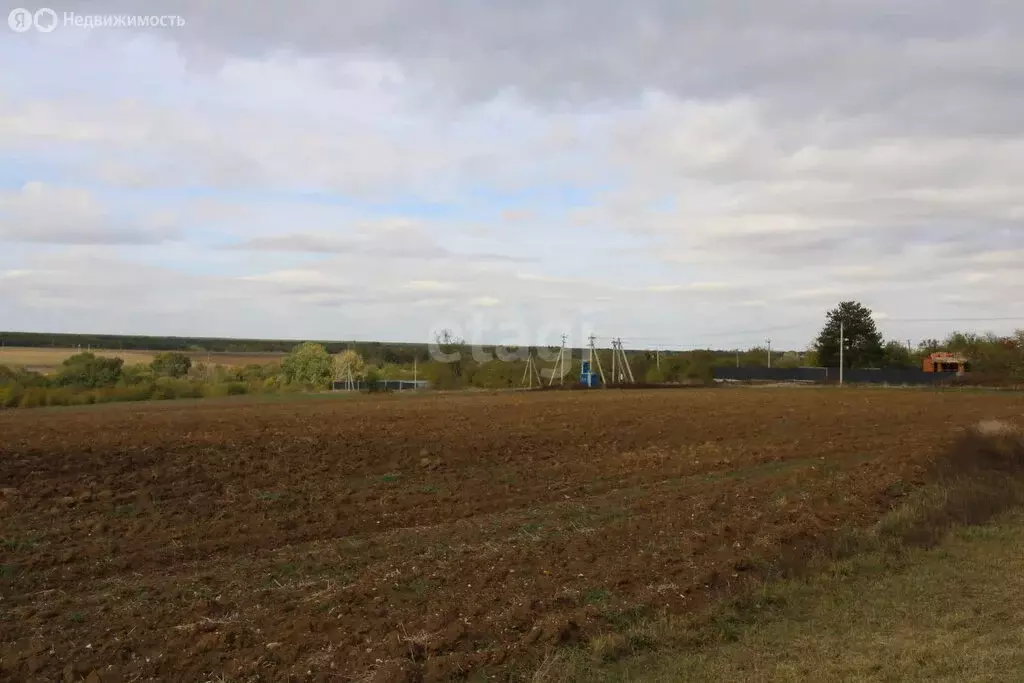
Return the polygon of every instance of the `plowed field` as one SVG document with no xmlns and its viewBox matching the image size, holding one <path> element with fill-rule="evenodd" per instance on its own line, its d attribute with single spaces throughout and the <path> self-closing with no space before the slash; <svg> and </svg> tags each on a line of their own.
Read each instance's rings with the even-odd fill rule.
<svg viewBox="0 0 1024 683">
<path fill-rule="evenodd" d="M 364 397 L 275 403 L 213 402 L 120 405 L 0 413 L 0 680 L 445 680 L 458 675 L 524 675 L 543 651 L 595 634 L 648 609 L 683 613 L 735 589 L 760 560 L 810 552 L 816 541 L 843 524 L 872 522 L 919 476 L 921 462 L 943 447 L 956 428 L 990 416 L 1024 422 L 1024 400 L 1018 395 L 871 390 L 721 390 L 550 392 L 532 394 Z"/>
</svg>

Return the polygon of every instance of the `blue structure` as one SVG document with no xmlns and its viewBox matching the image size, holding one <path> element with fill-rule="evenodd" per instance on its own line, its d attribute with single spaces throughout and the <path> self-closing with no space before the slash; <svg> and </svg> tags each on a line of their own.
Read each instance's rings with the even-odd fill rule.
<svg viewBox="0 0 1024 683">
<path fill-rule="evenodd" d="M 600 375 L 591 371 L 591 365 L 590 361 L 582 361 L 580 383 L 591 388 L 595 388 L 600 386 Z"/>
</svg>

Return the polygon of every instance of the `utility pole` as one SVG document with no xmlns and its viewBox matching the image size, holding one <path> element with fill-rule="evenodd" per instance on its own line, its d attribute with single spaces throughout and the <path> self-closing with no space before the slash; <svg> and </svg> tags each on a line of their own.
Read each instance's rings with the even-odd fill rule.
<svg viewBox="0 0 1024 683">
<path fill-rule="evenodd" d="M 565 367 L 564 362 L 565 346 L 567 342 L 567 335 L 563 333 L 562 336 L 562 344 L 559 350 L 558 356 L 549 381 L 549 386 L 552 385 L 556 374 L 559 375 L 560 384 L 564 384 Z"/>
<path fill-rule="evenodd" d="M 768 368 L 771 368 L 771 339 L 769 338 L 767 339 L 766 340 L 767 344 L 768 358 Z"/>
<path fill-rule="evenodd" d="M 543 384 L 535 362 L 533 352 L 529 352 L 526 366 L 521 384 L 527 386 L 528 381 L 528 388 L 532 389 L 534 377 L 536 377 L 539 387 Z"/>
<path fill-rule="evenodd" d="M 591 367 L 590 371 L 593 372 L 593 367 L 596 362 L 596 364 L 601 378 L 602 388 L 607 388 L 607 384 L 599 356 L 596 349 L 596 337 L 592 333 L 589 338 L 590 348 L 590 357 Z M 614 361 L 614 355 L 613 357 L 613 363 Z"/>
<path fill-rule="evenodd" d="M 844 324 L 841 319 L 840 326 L 840 357 L 839 380 L 839 384 L 843 385 L 844 369 L 844 348 L 845 344 L 844 333 Z"/>
<path fill-rule="evenodd" d="M 617 338 L 613 343 L 618 355 L 618 366 L 616 371 L 613 371 L 614 378 L 617 383 L 624 383 L 627 381 L 630 383 L 636 383 L 627 357 L 625 353 L 621 338 Z M 613 353 L 613 364 L 616 356 Z"/>
<path fill-rule="evenodd" d="M 660 372 L 660 348 L 656 348 L 656 365 L 659 372 Z"/>
<path fill-rule="evenodd" d="M 740 354 L 739 350 L 736 350 L 736 368 L 740 368 Z"/>
<path fill-rule="evenodd" d="M 414 388 L 418 387 L 418 357 L 414 355 Z"/>
</svg>

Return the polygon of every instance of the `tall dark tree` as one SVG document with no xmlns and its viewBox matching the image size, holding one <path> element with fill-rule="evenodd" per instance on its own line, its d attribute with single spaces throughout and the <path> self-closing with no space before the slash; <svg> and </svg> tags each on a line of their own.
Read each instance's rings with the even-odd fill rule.
<svg viewBox="0 0 1024 683">
<path fill-rule="evenodd" d="M 840 303 L 838 307 L 828 311 L 826 323 L 816 341 L 815 347 L 818 354 L 820 364 L 826 367 L 838 367 L 840 360 L 840 329 L 842 325 L 845 348 L 843 354 L 843 363 L 846 368 L 867 367 L 876 367 L 883 360 L 885 355 L 881 333 L 877 330 L 871 311 L 858 302 L 846 301 Z"/>
</svg>

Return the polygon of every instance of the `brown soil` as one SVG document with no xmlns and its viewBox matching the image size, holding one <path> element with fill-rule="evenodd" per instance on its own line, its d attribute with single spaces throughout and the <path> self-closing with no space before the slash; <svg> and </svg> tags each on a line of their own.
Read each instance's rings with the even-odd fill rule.
<svg viewBox="0 0 1024 683">
<path fill-rule="evenodd" d="M 119 405 L 0 413 L 0 679 L 33 680 L 323 680 L 440 681 L 481 671 L 524 673 L 544 650 L 588 638 L 645 609 L 685 612 L 735 591 L 764 559 L 799 559 L 840 526 L 876 520 L 958 428 L 988 417 L 1022 421 L 1024 402 L 1020 396 L 925 392 L 744 390 L 598 391 L 360 398 L 294 402 Z"/>
</svg>

